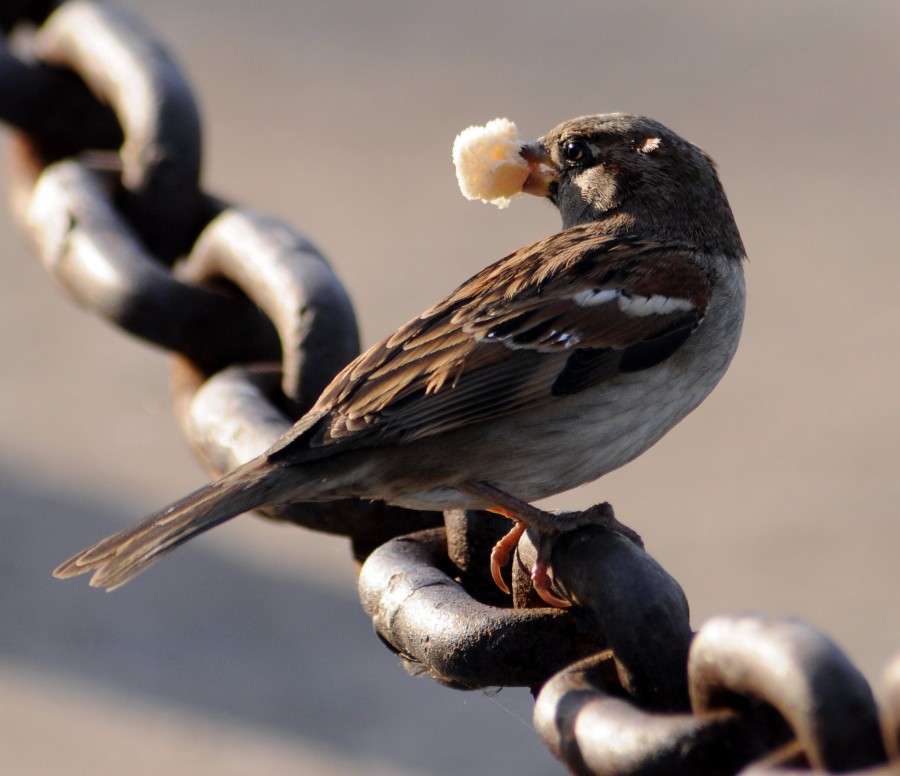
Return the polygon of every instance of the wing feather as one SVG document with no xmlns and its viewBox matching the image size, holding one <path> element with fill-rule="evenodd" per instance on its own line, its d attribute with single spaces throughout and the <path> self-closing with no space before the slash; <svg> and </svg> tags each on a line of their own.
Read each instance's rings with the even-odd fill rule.
<svg viewBox="0 0 900 776">
<path fill-rule="evenodd" d="M 625 371 L 639 371 L 672 356 L 702 321 L 711 292 L 711 281 L 687 247 L 598 234 L 594 224 L 571 228 L 508 256 L 470 279 L 443 301 L 364 353 L 337 376 L 313 407 L 315 422 L 304 423 L 270 455 L 288 463 L 332 454 L 336 446 L 353 447 L 412 440 L 527 409 L 532 410 L 562 394 L 578 392 Z"/>
</svg>

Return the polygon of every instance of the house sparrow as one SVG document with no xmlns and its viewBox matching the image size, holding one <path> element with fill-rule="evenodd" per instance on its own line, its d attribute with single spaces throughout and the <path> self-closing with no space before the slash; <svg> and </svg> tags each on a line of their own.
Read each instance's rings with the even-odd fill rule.
<svg viewBox="0 0 900 776">
<path fill-rule="evenodd" d="M 58 578 L 93 571 L 92 585 L 113 590 L 183 542 L 241 513 L 273 503 L 319 501 L 357 497 L 418 509 L 487 509 L 503 513 L 518 523 L 492 559 L 495 577 L 504 588 L 498 567 L 526 525 L 556 532 L 578 524 L 528 504 L 591 481 L 619 467 L 648 449 L 707 396 L 728 367 L 738 343 L 744 311 L 743 245 L 713 162 L 705 153 L 656 121 L 634 115 L 608 114 L 569 120 L 520 150 L 530 169 L 522 190 L 549 199 L 561 213 L 563 231 L 521 249 L 482 270 L 447 297 L 354 360 L 329 385 L 309 412 L 267 452 L 139 523 L 81 552 L 54 571 Z M 537 590 L 550 605 L 567 605 L 550 588 L 546 559 L 539 559 L 532 574 Z"/>
</svg>

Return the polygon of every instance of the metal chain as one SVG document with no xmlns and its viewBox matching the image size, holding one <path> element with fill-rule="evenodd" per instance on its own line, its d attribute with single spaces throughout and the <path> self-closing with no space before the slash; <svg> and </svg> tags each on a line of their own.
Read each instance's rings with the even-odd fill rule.
<svg viewBox="0 0 900 776">
<path fill-rule="evenodd" d="M 380 637 L 411 669 L 453 687 L 528 686 L 536 693 L 535 727 L 551 750 L 573 774 L 663 774 L 900 773 L 900 657 L 887 673 L 887 707 L 881 720 L 870 689 L 863 677 L 825 636 L 799 621 L 749 616 L 716 618 L 692 634 L 684 591 L 646 552 L 614 533 L 594 526 L 562 536 L 552 551 L 557 583 L 578 605 L 567 611 L 535 607 L 526 570 L 534 551 L 526 534 L 515 563 L 513 609 L 488 578 L 486 558 L 506 522 L 485 512 L 422 513 L 352 500 L 319 505 L 298 504 L 266 510 L 268 517 L 347 536 L 361 565 L 360 598 Z M 192 93 L 180 71 L 152 34 L 120 9 L 88 1 L 14 0 L 0 11 L 0 119 L 13 128 L 12 209 L 45 267 L 78 303 L 126 331 L 174 352 L 175 413 L 195 453 L 211 474 L 218 474 L 266 450 L 307 409 L 336 372 L 359 352 L 352 304 L 321 253 L 290 225 L 213 198 L 200 189 L 200 121 Z"/>
</svg>

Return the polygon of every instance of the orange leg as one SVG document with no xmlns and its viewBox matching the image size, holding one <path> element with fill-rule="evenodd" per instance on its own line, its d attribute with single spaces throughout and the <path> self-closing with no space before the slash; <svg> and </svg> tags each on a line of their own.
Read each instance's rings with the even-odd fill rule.
<svg viewBox="0 0 900 776">
<path fill-rule="evenodd" d="M 491 575 L 497 587 L 507 594 L 511 592 L 502 576 L 502 569 L 509 564 L 511 555 L 527 527 L 523 522 L 519 521 L 502 511 L 491 509 L 491 511 L 514 520 L 514 527 L 496 543 L 492 550 L 490 564 Z"/>
<path fill-rule="evenodd" d="M 553 537 L 561 533 L 590 525 L 600 525 L 620 533 L 638 546 L 644 547 L 639 535 L 616 519 L 612 509 L 608 504 L 596 505 L 584 511 L 558 514 L 544 511 L 484 482 L 468 481 L 455 486 L 462 492 L 478 498 L 487 510 L 505 516 L 516 524 L 494 547 L 491 554 L 491 575 L 498 587 L 506 593 L 510 592 L 501 574 L 501 569 L 508 564 L 512 553 L 526 529 L 530 527 L 537 530 L 542 540 L 538 542 L 538 555 L 531 572 L 534 589 L 544 602 L 553 607 L 569 607 L 572 603 L 552 593 L 549 572 Z"/>
<path fill-rule="evenodd" d="M 509 564 L 511 555 L 528 526 L 504 509 L 495 507 L 488 510 L 514 521 L 514 527 L 498 541 L 492 549 L 490 565 L 491 575 L 497 587 L 507 594 L 511 592 L 502 576 L 502 569 Z M 552 583 L 549 574 L 549 562 L 550 544 L 541 543 L 538 552 L 538 556 L 531 572 L 532 584 L 539 597 L 551 607 L 566 608 L 571 606 L 571 602 L 554 594 L 550 588 Z"/>
<path fill-rule="evenodd" d="M 509 564 L 511 556 L 522 536 L 529 526 L 535 524 L 544 525 L 547 521 L 543 516 L 552 520 L 553 516 L 490 486 L 482 483 L 468 483 L 459 489 L 475 494 L 486 496 L 493 502 L 486 510 L 506 517 L 514 522 L 513 528 L 499 540 L 493 548 L 491 554 L 490 568 L 492 578 L 499 589 L 508 594 L 510 590 L 502 575 L 502 569 Z M 564 608 L 571 606 L 570 602 L 554 594 L 550 588 L 552 583 L 549 574 L 549 545 L 541 544 L 536 561 L 531 572 L 533 586 L 540 598 L 550 606 Z"/>
</svg>

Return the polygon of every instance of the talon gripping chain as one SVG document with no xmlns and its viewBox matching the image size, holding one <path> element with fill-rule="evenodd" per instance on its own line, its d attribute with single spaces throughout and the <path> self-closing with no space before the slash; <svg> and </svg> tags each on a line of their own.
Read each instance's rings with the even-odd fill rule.
<svg viewBox="0 0 900 776">
<path fill-rule="evenodd" d="M 13 131 L 12 209 L 44 267 L 78 304 L 129 332 L 174 353 L 175 414 L 199 461 L 216 475 L 268 449 L 310 405 L 335 374 L 359 352 L 359 339 L 351 303 L 326 260 L 309 239 L 285 223 L 213 198 L 201 190 L 200 120 L 191 89 L 166 50 L 140 22 L 115 7 L 85 0 L 15 0 L 0 10 L 0 117 Z M 267 511 L 269 517 L 348 537 L 361 564 L 359 588 L 362 604 L 381 639 L 413 669 L 452 687 L 527 686 L 536 694 L 535 730 L 566 769 L 575 774 L 665 774 L 900 773 L 900 657 L 888 671 L 883 718 L 863 677 L 825 636 L 799 621 L 755 616 L 718 617 L 692 634 L 684 591 L 649 555 L 616 533 L 592 526 L 565 535 L 552 550 L 557 583 L 578 605 L 569 610 L 531 608 L 526 585 L 514 581 L 515 609 L 491 585 L 485 561 L 505 522 L 485 513 L 424 513 L 351 500 L 319 505 L 286 505 Z M 14 32 L 28 27 L 29 57 L 9 43 Z M 519 550 L 519 576 L 533 550 L 525 536 Z"/>
</svg>

